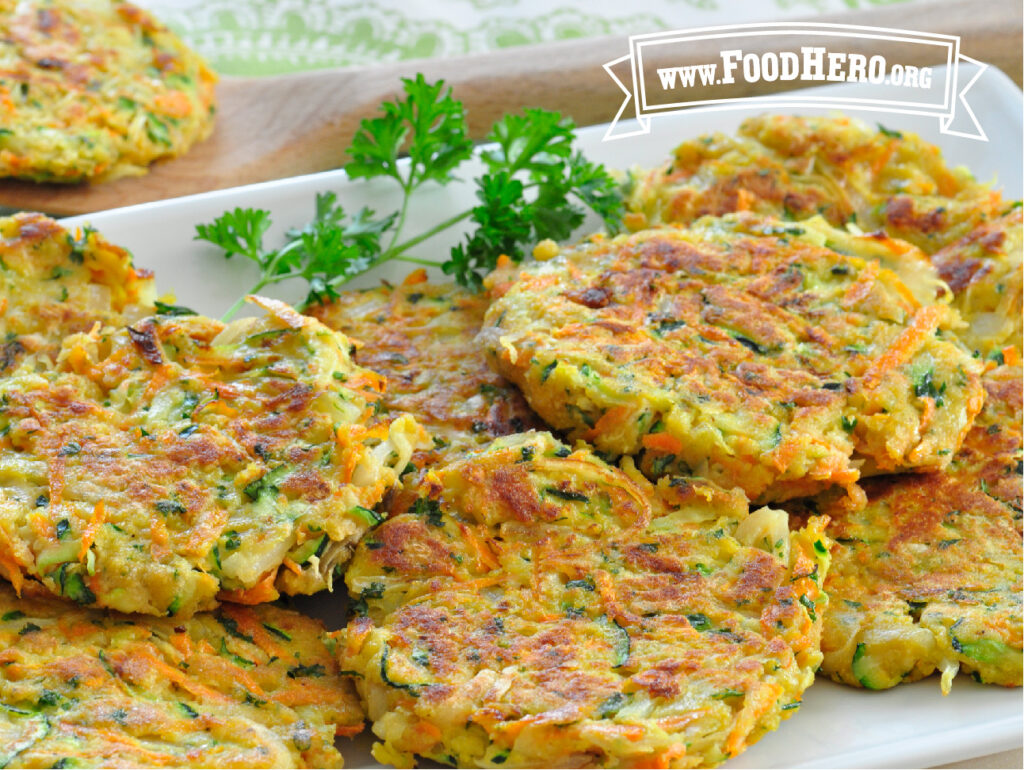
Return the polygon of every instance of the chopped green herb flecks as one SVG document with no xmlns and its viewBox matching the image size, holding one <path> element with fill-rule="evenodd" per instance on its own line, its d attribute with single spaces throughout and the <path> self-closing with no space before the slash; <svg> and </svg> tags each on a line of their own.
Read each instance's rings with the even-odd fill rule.
<svg viewBox="0 0 1024 770">
<path fill-rule="evenodd" d="M 562 489 L 555 487 L 547 487 L 543 490 L 546 494 L 569 502 L 589 502 L 589 497 L 582 493 L 567 489 Z"/>
</svg>

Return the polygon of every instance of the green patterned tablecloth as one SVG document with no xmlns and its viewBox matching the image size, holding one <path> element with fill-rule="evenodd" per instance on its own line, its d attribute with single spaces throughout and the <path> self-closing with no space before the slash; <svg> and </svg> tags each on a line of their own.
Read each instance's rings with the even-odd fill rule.
<svg viewBox="0 0 1024 770">
<path fill-rule="evenodd" d="M 614 34 L 632 34 L 688 27 L 788 18 L 925 0 L 636 0 L 627 4 L 617 0 L 377 0 L 362 3 L 342 0 L 136 0 L 173 27 L 221 73 L 239 75 L 272 74 L 329 67 L 370 65 L 407 59 L 441 57 L 494 50 L 519 45 Z"/>
</svg>

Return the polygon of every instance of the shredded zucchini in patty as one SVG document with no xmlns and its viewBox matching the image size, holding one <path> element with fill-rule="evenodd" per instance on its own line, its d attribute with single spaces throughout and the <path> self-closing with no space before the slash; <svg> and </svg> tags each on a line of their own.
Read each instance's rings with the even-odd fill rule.
<svg viewBox="0 0 1024 770">
<path fill-rule="evenodd" d="M 458 767 L 560 767 L 711 766 L 733 756 L 794 713 L 820 659 L 818 636 L 828 597 L 819 589 L 830 562 L 821 519 L 790 533 L 784 512 L 763 510 L 749 517 L 744 494 L 697 479 L 663 478 L 655 487 L 627 464 L 625 471 L 609 466 L 582 447 L 573 451 L 546 433 L 527 433 L 496 440 L 491 446 L 426 474 L 418 488 L 404 493 L 398 511 L 364 538 L 345 577 L 358 615 L 350 623 L 341 666 L 359 673 L 357 683 L 380 743 L 373 748 L 377 760 L 410 767 L 415 754 Z M 765 543 L 765 532 L 784 541 Z"/>
<path fill-rule="evenodd" d="M 253 604 L 276 599 L 279 593 L 309 593 L 330 586 L 334 570 L 368 526 L 359 511 L 375 506 L 393 485 L 424 435 L 408 415 L 369 425 L 384 384 L 380 376 L 351 364 L 348 339 L 277 301 L 254 298 L 269 314 L 227 325 L 201 316 L 154 316 L 122 329 L 106 328 L 66 338 L 55 369 L 22 368 L 0 381 L 0 571 L 19 588 L 26 577 L 40 581 L 53 592 L 81 604 L 149 614 L 187 615 L 215 606 L 219 598 Z M 306 543 L 327 538 L 311 554 Z"/>
<path fill-rule="evenodd" d="M 171 32 L 143 10 L 124 0 L 91 0 L 85 3 L 68 0 L 0 0 L 0 176 L 47 182 L 101 181 L 144 173 L 152 162 L 175 157 L 209 134 L 213 125 L 215 74 Z"/>
<path fill-rule="evenodd" d="M 78 608 L 46 596 L 37 586 L 27 586 L 20 599 L 7 584 L 0 584 L 0 755 L 0 767 L 341 767 L 341 757 L 334 745 L 335 736 L 359 733 L 364 718 L 350 681 L 342 676 L 332 653 L 337 643 L 319 622 L 277 607 L 225 605 L 215 613 L 201 613 L 188 620 L 135 617 Z"/>
<path fill-rule="evenodd" d="M 653 229 L 609 239 L 595 236 L 549 260 L 494 273 L 489 279 L 494 298 L 480 336 L 496 369 L 522 389 L 529 403 L 550 425 L 613 455 L 631 455 L 647 475 L 690 474 L 741 487 L 761 503 L 816 493 L 833 484 L 852 490 L 862 474 L 945 468 L 981 407 L 980 365 L 956 338 L 959 315 L 934 297 L 939 282 L 923 254 L 906 244 L 880 235 L 860 236 L 837 230 L 819 218 L 797 223 L 736 214 L 700 220 L 687 228 Z M 917 274 L 914 290 L 899 277 Z"/>
</svg>

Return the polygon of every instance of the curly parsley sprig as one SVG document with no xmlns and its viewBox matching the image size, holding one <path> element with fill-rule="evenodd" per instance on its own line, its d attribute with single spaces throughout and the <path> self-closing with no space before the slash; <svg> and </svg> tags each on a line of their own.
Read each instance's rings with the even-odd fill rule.
<svg viewBox="0 0 1024 770">
<path fill-rule="evenodd" d="M 227 259 L 237 254 L 258 263 L 261 277 L 248 293 L 285 280 L 303 278 L 310 286 L 303 307 L 331 300 L 342 284 L 378 265 L 393 260 L 440 268 L 464 286 L 477 288 L 502 254 L 520 262 L 528 246 L 544 238 L 565 239 L 584 222 L 586 207 L 599 216 L 611 233 L 620 227 L 623 204 L 618 185 L 603 167 L 573 151 L 574 122 L 554 112 L 529 108 L 521 115 L 507 115 L 495 124 L 485 140 L 492 145 L 479 154 L 487 170 L 475 182 L 478 204 L 404 240 L 406 220 L 413 193 L 428 182 L 444 185 L 456 180 L 455 170 L 473 154 L 463 106 L 441 82 L 430 84 L 421 76 L 403 80 L 404 98 L 382 104 L 380 116 L 363 120 L 348 151 L 352 159 L 344 168 L 351 179 L 393 178 L 404 194 L 399 210 L 379 218 L 368 208 L 347 215 L 332 192 L 316 195 L 315 216 L 306 226 L 288 231 L 285 245 L 268 251 L 262 243 L 272 221 L 266 210 L 238 208 L 196 228 L 196 238 L 219 246 Z M 410 255 L 411 250 L 436 234 L 468 220 L 474 226 L 461 243 L 451 249 L 448 260 L 436 261 Z M 224 317 L 230 318 L 243 303 L 239 299 Z"/>
</svg>

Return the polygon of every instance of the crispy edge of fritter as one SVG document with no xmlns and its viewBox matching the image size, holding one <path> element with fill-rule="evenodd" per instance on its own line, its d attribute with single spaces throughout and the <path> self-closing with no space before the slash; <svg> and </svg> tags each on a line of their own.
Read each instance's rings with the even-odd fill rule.
<svg viewBox="0 0 1024 770">
<path fill-rule="evenodd" d="M 940 276 L 954 293 L 953 305 L 962 315 L 969 327 L 960 334 L 965 342 L 982 356 L 1007 363 L 1019 362 L 1022 345 L 1022 288 L 1024 284 L 1024 238 L 1022 234 L 1023 213 L 1019 201 L 997 218 L 981 223 L 966 235 L 933 254 L 931 258 Z M 1016 348 L 1015 354 L 1005 348 Z"/>
</svg>

